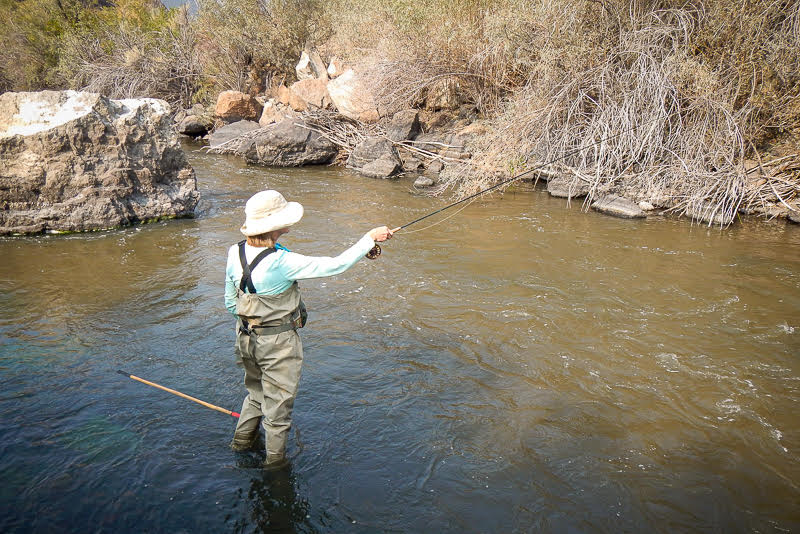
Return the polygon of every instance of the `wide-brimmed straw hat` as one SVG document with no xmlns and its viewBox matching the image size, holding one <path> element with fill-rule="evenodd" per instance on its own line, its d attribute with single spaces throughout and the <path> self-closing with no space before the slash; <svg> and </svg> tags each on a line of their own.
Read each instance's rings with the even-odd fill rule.
<svg viewBox="0 0 800 534">
<path fill-rule="evenodd" d="M 274 190 L 266 190 L 255 194 L 247 202 L 245 208 L 246 219 L 240 230 L 246 236 L 253 236 L 269 232 L 290 226 L 296 223 L 302 218 L 304 210 L 302 205 L 296 202 L 289 202 L 278 192 Z"/>
</svg>

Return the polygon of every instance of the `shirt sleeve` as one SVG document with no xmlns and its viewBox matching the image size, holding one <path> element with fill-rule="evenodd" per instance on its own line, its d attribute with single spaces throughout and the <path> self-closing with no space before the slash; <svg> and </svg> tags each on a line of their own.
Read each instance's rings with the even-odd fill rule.
<svg viewBox="0 0 800 534">
<path fill-rule="evenodd" d="M 281 259 L 280 269 L 285 277 L 290 280 L 299 280 L 332 276 L 344 272 L 360 260 L 376 244 L 369 234 L 365 234 L 358 242 L 336 257 L 312 257 L 290 252 L 285 253 Z"/>
<path fill-rule="evenodd" d="M 236 307 L 237 289 L 236 284 L 241 276 L 240 272 L 241 268 L 238 257 L 238 251 L 235 250 L 235 247 L 230 247 L 228 255 L 228 259 L 226 268 L 225 287 L 225 291 L 224 298 L 226 307 L 230 313 L 236 316 Z"/>
</svg>

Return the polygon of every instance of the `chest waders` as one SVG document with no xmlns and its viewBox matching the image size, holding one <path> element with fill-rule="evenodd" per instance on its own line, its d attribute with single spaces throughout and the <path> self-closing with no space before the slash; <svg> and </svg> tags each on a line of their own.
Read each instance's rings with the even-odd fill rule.
<svg viewBox="0 0 800 534">
<path fill-rule="evenodd" d="M 237 293 L 236 310 L 237 317 L 236 356 L 245 370 L 244 381 L 248 394 L 244 400 L 231 447 L 238 451 L 251 448 L 258 434 L 258 424 L 260 420 L 265 431 L 266 451 L 266 464 L 271 465 L 279 464 L 285 460 L 286 443 L 291 422 L 291 414 L 300 376 L 303 356 L 300 338 L 296 330 L 304 326 L 307 316 L 297 282 L 278 295 L 257 295 L 251 278 L 253 269 L 265 258 L 277 249 L 271 248 L 263 251 L 248 265 L 245 254 L 245 240 L 238 244 L 243 273 Z"/>
</svg>

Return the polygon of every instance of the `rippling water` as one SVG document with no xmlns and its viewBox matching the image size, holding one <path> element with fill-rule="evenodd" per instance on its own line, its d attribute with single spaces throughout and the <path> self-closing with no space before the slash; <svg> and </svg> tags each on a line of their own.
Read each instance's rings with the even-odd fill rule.
<svg viewBox="0 0 800 534">
<path fill-rule="evenodd" d="M 442 200 L 410 194 L 411 182 L 376 181 L 331 168 L 286 170 L 251 167 L 188 147 L 202 196 L 197 218 L 93 234 L 0 240 L 0 501 L 3 532 L 163 531 L 180 532 L 601 532 L 644 531 L 787 532 L 800 530 L 800 433 L 797 422 L 800 370 L 800 227 L 746 222 L 724 233 L 676 220 L 623 221 L 569 207 L 541 191 L 518 191 L 473 204 L 441 225 L 419 232 L 431 219 L 413 226 L 387 244 L 379 261 L 363 261 L 342 276 L 302 283 L 311 316 L 304 332 L 305 362 L 290 444 L 292 463 L 289 473 L 263 473 L 258 454 L 236 454 L 227 449 L 235 420 L 115 374 L 119 368 L 231 409 L 238 409 L 245 391 L 233 359 L 234 324 L 221 303 L 225 252 L 239 237 L 244 201 L 256 190 L 275 187 L 307 207 L 303 221 L 283 240 L 288 247 L 307 254 L 334 255 L 377 224 L 400 225 L 444 205 Z"/>
</svg>

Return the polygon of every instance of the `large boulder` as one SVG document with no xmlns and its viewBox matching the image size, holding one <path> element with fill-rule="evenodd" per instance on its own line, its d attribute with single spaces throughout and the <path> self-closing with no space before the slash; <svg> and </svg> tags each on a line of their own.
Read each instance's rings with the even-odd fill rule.
<svg viewBox="0 0 800 534">
<path fill-rule="evenodd" d="M 316 132 L 304 127 L 301 120 L 293 118 L 287 118 L 279 122 L 272 124 L 262 129 L 254 136 L 243 142 L 239 151 L 250 163 L 272 166 L 297 166 L 329 163 L 338 153 L 337 146 Z"/>
<path fill-rule="evenodd" d="M 328 82 L 327 87 L 331 100 L 339 112 L 349 118 L 365 122 L 376 122 L 379 117 L 376 104 L 372 95 L 352 69 L 348 69 L 336 78 Z"/>
<path fill-rule="evenodd" d="M 195 176 L 173 130 L 168 103 L 155 99 L 111 100 L 98 94 L 72 91 L 44 91 L 32 93 L 6 93 L 0 96 L 0 234 L 20 234 L 46 232 L 68 232 L 104 229 L 151 220 L 192 215 L 198 200 Z"/>
<path fill-rule="evenodd" d="M 250 95 L 237 91 L 230 90 L 221 92 L 218 96 L 214 114 L 224 122 L 229 123 L 244 120 L 258 121 L 262 111 L 262 105 L 257 99 Z"/>
</svg>

